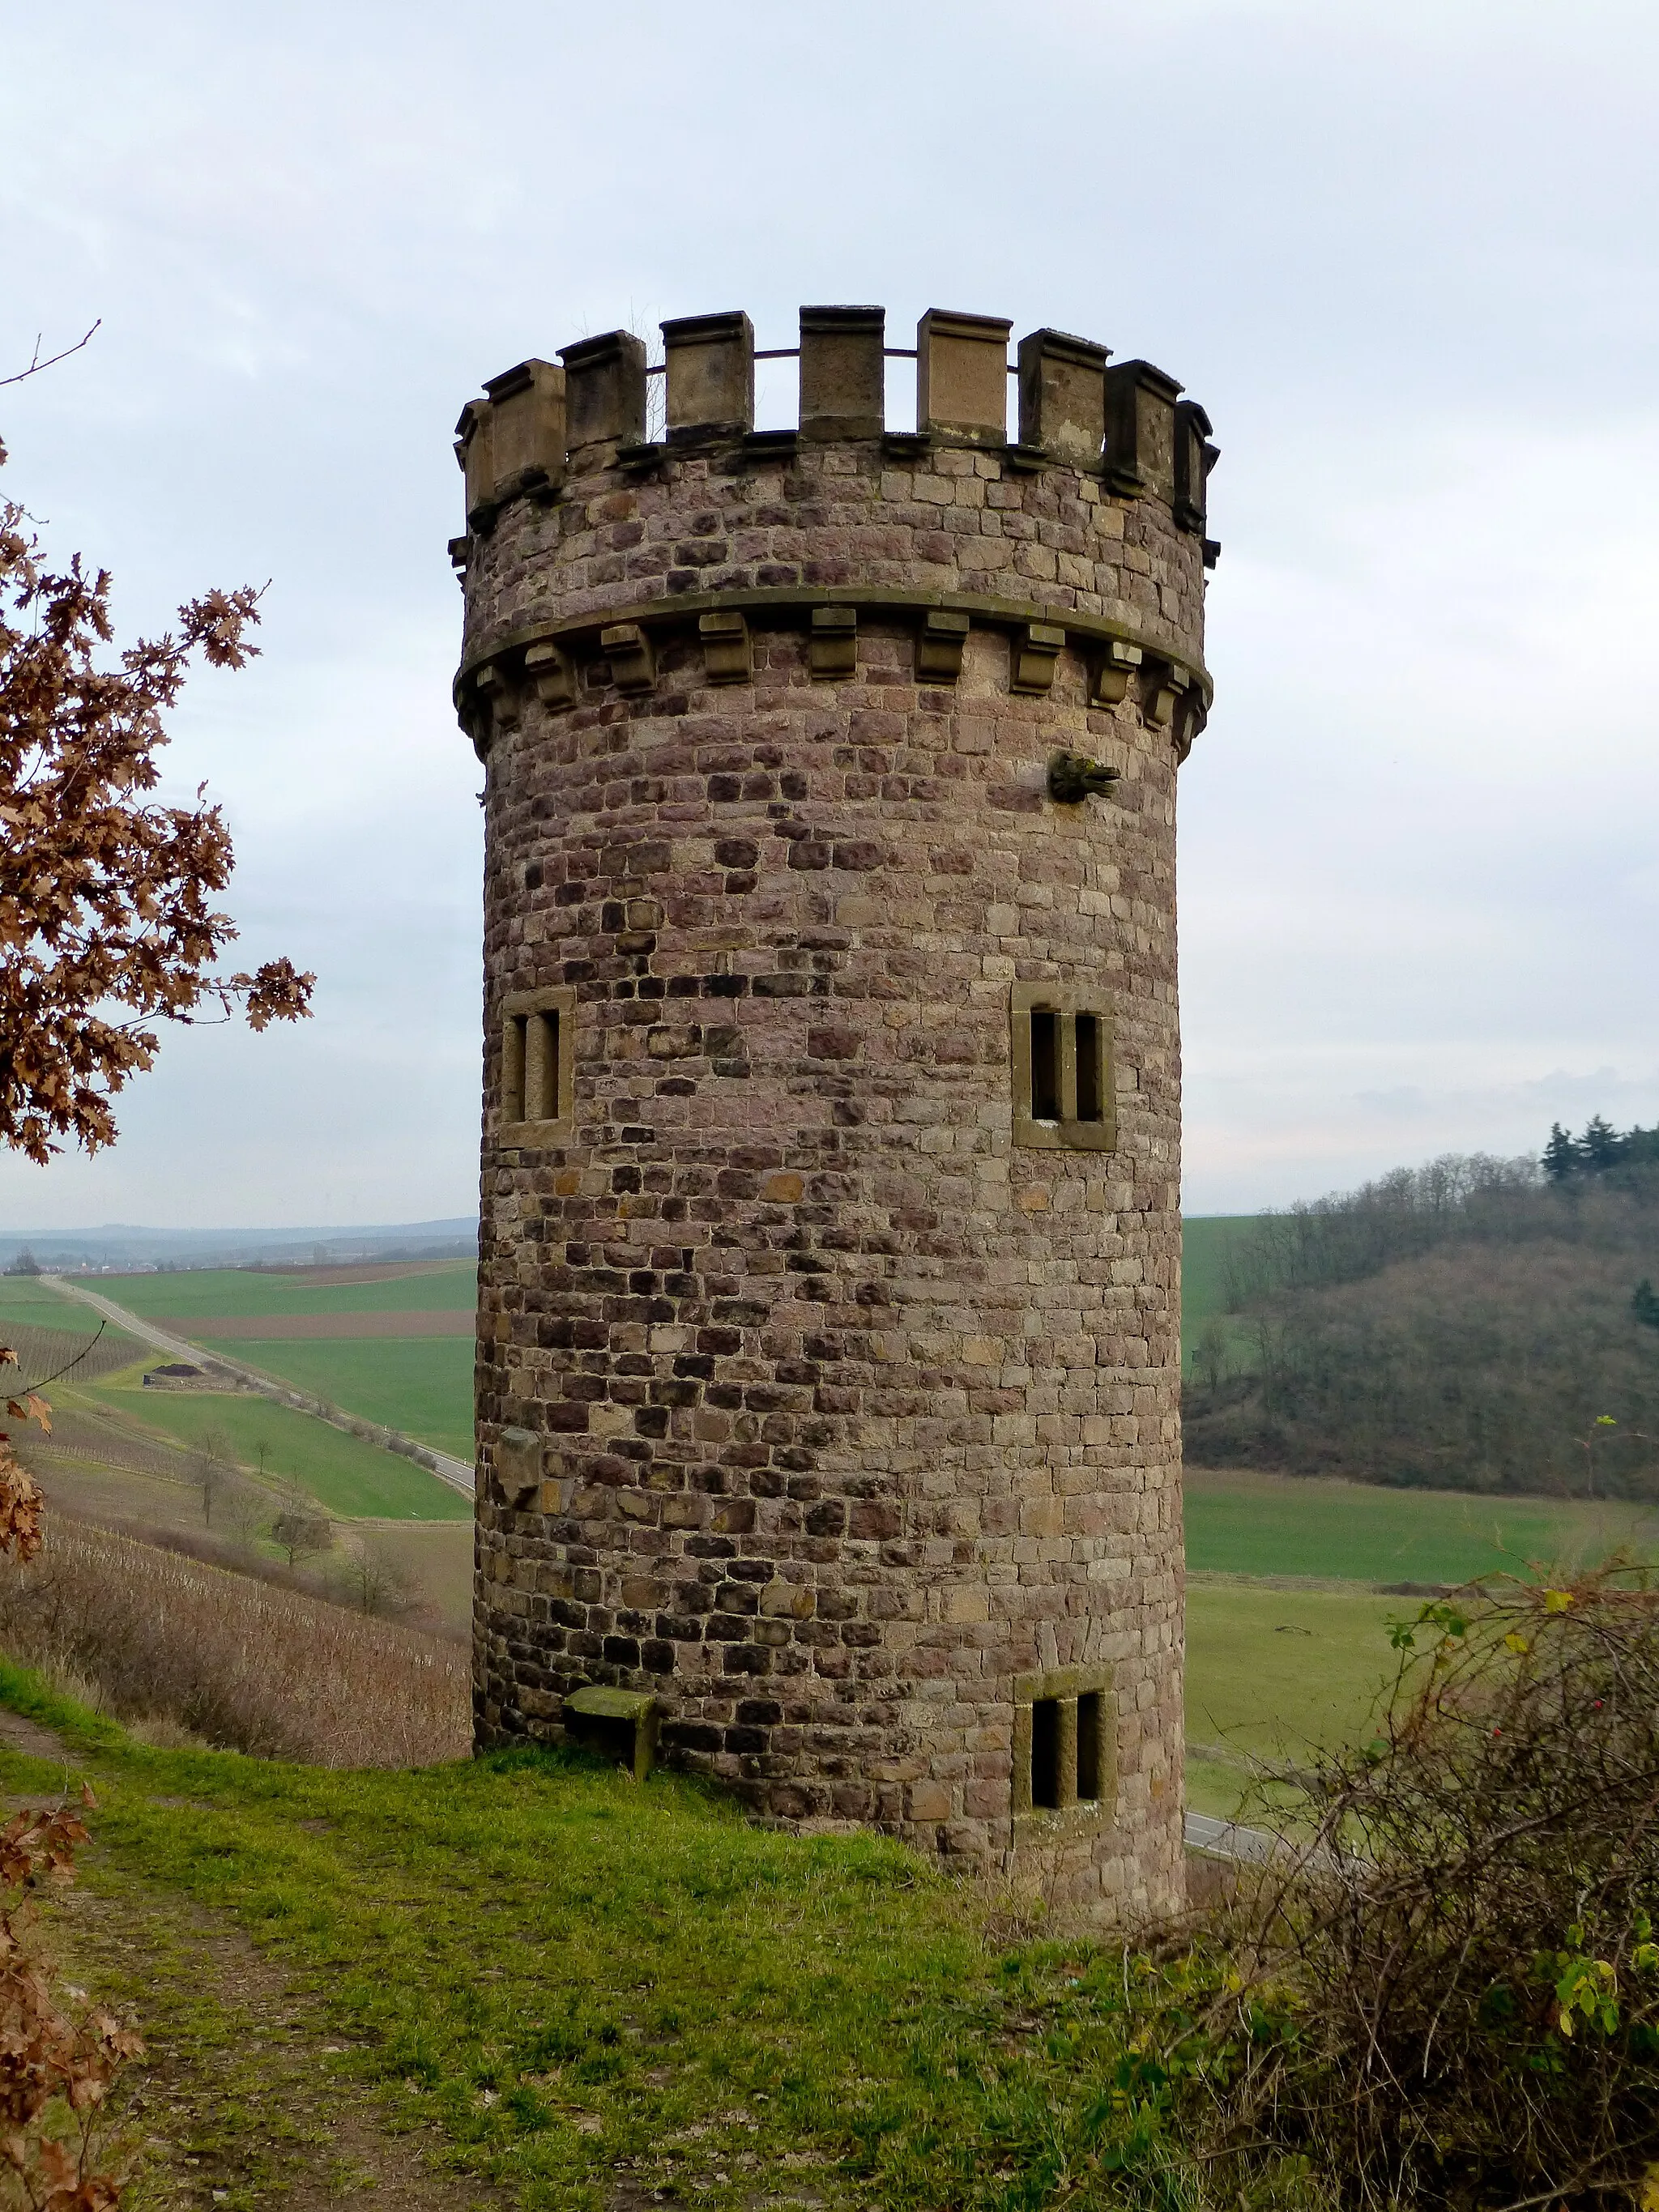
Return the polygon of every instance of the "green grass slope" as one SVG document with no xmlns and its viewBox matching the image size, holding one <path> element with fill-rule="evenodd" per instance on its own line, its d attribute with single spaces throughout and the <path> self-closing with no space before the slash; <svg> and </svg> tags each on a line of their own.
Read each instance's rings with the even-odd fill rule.
<svg viewBox="0 0 1659 2212">
<path fill-rule="evenodd" d="M 6 1324 L 83 1334 L 89 1336 L 97 1329 L 101 1317 L 48 1285 L 33 1278 L 0 1276 L 0 1341 L 3 1341 Z M 112 1323 L 105 1328 L 106 1340 L 115 1333 Z"/>
<path fill-rule="evenodd" d="M 404 1773 L 330 1772 L 222 1755 L 146 1750 L 1 1667 L 0 1697 L 62 1729 L 85 1757 L 100 1798 L 88 1878 L 118 1911 L 124 1891 L 164 1888 L 240 1927 L 325 2005 L 339 2063 L 375 2084 L 394 2124 L 425 2124 L 462 2172 L 507 2187 L 524 2212 L 672 2199 L 726 2212 L 765 2203 L 932 2212 L 943 2204 L 1035 2211 L 1078 2201 L 1079 2175 L 1101 2176 L 1101 2152 L 1133 2130 L 1134 2100 L 1115 2094 L 1127 2043 L 1121 1949 L 1034 1939 L 998 1915 L 994 1899 L 870 1835 L 806 1839 L 762 1831 L 687 1782 L 658 1775 L 643 1785 L 569 1761 L 529 1755 Z M 62 1765 L 0 1753 L 0 1779 L 10 1791 L 61 1790 Z"/>
<path fill-rule="evenodd" d="M 1194 1352 L 1204 1324 L 1213 1317 L 1227 1318 L 1226 1263 L 1230 1249 L 1254 1231 L 1260 1217 L 1248 1216 L 1182 1217 L 1182 1310 L 1183 1371 L 1189 1376 L 1194 1372 Z M 1228 1333 L 1235 1367 L 1250 1364 L 1251 1339 L 1241 1322 L 1229 1322 Z"/>
<path fill-rule="evenodd" d="M 267 1476 L 296 1481 L 333 1515 L 415 1520 L 468 1520 L 471 1515 L 471 1501 L 426 1470 L 304 1413 L 246 1393 L 173 1393 L 144 1389 L 133 1378 L 87 1389 L 79 1395 L 119 1415 L 131 1425 L 191 1447 L 213 1430 L 224 1433 L 240 1463 L 257 1469 L 263 1443 Z"/>
</svg>

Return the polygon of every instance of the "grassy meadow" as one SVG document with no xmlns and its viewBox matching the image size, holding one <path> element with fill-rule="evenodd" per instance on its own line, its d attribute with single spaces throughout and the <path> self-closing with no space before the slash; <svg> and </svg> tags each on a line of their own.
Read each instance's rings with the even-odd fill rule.
<svg viewBox="0 0 1659 2212">
<path fill-rule="evenodd" d="M 138 1316 L 367 1419 L 470 1462 L 472 1456 L 473 1332 L 477 1273 L 471 1261 L 399 1263 L 375 1268 L 319 1268 L 283 1273 L 232 1269 L 182 1271 L 98 1278 L 99 1292 Z M 260 1335 L 257 1324 L 265 1318 L 283 1324 L 281 1334 Z M 383 1316 L 388 1334 L 359 1334 Z M 363 1505 L 360 1510 L 393 1512 L 399 1508 Z"/>
<path fill-rule="evenodd" d="M 84 1391 L 84 1398 L 122 1416 L 130 1424 L 190 1449 L 216 1431 L 228 1440 L 236 1461 L 274 1483 L 295 1482 L 333 1515 L 407 1520 L 471 1520 L 471 1502 L 428 1471 L 311 1416 L 246 1392 L 173 1392 L 143 1389 L 139 1367 Z"/>
<path fill-rule="evenodd" d="M 472 1415 L 475 1345 L 471 1329 L 465 1336 L 351 1339 L 238 1339 L 223 1340 L 217 1348 L 260 1371 L 324 1399 L 370 1422 L 388 1426 L 471 1464 L 473 1454 Z M 204 1331 L 196 1340 L 212 1348 L 215 1340 Z"/>
<path fill-rule="evenodd" d="M 1460 1583 L 1486 1573 L 1523 1571 L 1532 1561 L 1583 1564 L 1619 1550 L 1659 1557 L 1659 1508 L 1389 1487 L 1337 1480 L 1188 1468 L 1184 1485 L 1188 1565 L 1192 1572 L 1382 1583 Z"/>
</svg>

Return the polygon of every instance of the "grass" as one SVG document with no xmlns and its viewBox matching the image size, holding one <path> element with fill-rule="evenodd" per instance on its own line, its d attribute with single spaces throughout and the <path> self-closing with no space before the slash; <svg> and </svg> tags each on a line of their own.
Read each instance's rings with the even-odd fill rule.
<svg viewBox="0 0 1659 2212">
<path fill-rule="evenodd" d="M 1411 1616 L 1415 1601 L 1361 1592 L 1286 1590 L 1193 1581 L 1188 1590 L 1186 1726 L 1189 1747 L 1187 1771 L 1188 1800 L 1192 1809 L 1231 1816 L 1249 1782 L 1249 1760 L 1291 1759 L 1310 1746 L 1355 1741 L 1364 1735 L 1376 1695 L 1395 1667 L 1387 1631 L 1389 1620 Z"/>
<path fill-rule="evenodd" d="M 408 1273 L 376 1282 L 330 1285 L 307 1277 L 231 1269 L 184 1271 L 88 1279 L 88 1285 L 143 1318 L 210 1318 L 215 1316 L 324 1315 L 343 1312 L 471 1310 L 476 1306 L 476 1264 L 471 1261 L 412 1263 Z"/>
<path fill-rule="evenodd" d="M 135 1374 L 131 1381 L 114 1380 L 76 1395 L 189 1448 L 212 1430 L 227 1435 L 240 1464 L 258 1470 L 261 1442 L 266 1446 L 263 1471 L 268 1477 L 296 1481 L 332 1515 L 408 1520 L 471 1520 L 472 1502 L 428 1471 L 306 1414 L 248 1394 L 143 1391 Z"/>
<path fill-rule="evenodd" d="M 1659 1552 L 1659 1510 L 1630 1505 L 1588 1504 L 1400 1488 L 1261 1473 L 1229 1473 L 1188 1468 L 1184 1481 L 1188 1565 L 1194 1571 L 1387 1582 L 1456 1583 L 1497 1571 L 1520 1571 L 1529 1560 L 1590 1561 L 1626 1547 L 1651 1556 Z"/>
<path fill-rule="evenodd" d="M 466 1338 L 237 1340 L 226 1346 L 231 1356 L 374 1423 L 389 1426 L 471 1463 L 473 1456 L 474 1339 Z"/>
<path fill-rule="evenodd" d="M 1123 2056 L 1121 1954 L 1108 1946 L 1030 1940 L 1000 1918 L 991 1899 L 889 1842 L 867 1835 L 806 1839 L 759 1830 L 690 1782 L 659 1774 L 643 1784 L 556 1754 L 509 1755 L 411 1772 L 340 1772 L 137 1746 L 13 1667 L 0 1665 L 0 1698 L 59 1730 L 86 1760 L 100 1799 L 91 1878 L 103 1890 L 155 1884 L 236 1923 L 319 2001 L 345 2065 L 376 2087 L 393 2123 L 436 2130 L 458 2168 L 509 2187 L 525 2211 L 648 2201 L 655 2190 L 721 2211 L 768 2199 L 840 2206 L 1036 2208 L 1073 2197 L 1089 2148 L 1124 2124 L 1109 2093 Z M 56 1790 L 62 1767 L 9 1753 L 0 1763 L 9 1789 Z"/>
</svg>

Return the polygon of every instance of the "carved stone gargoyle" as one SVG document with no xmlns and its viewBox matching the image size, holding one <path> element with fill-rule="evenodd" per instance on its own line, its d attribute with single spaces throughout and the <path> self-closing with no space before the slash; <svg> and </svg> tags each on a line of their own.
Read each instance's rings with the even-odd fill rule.
<svg viewBox="0 0 1659 2212">
<path fill-rule="evenodd" d="M 1067 751 L 1060 751 L 1052 756 L 1048 769 L 1048 792 L 1051 799 L 1060 804 L 1078 805 L 1091 795 L 1107 795 L 1119 777 L 1118 771 L 1092 758 Z"/>
</svg>

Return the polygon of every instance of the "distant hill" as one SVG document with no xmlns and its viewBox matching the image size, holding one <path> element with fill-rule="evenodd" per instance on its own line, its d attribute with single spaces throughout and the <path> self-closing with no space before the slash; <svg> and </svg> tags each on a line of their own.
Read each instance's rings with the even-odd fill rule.
<svg viewBox="0 0 1659 2212">
<path fill-rule="evenodd" d="M 1189 1356 L 1184 1409 L 1187 1457 L 1199 1466 L 1257 1466 L 1437 1488 L 1654 1498 L 1659 1494 L 1659 1168 L 1641 1144 L 1622 1144 L 1538 1160 L 1449 1158 L 1388 1176 L 1357 1192 L 1262 1217 L 1228 1249 L 1224 1335 L 1211 1322 L 1208 1358 Z"/>
<path fill-rule="evenodd" d="M 477 1224 L 475 1217 L 458 1217 L 396 1224 L 280 1228 L 182 1230 L 115 1224 L 70 1231 L 0 1229 L 0 1269 L 28 1251 L 43 1269 L 142 1269 L 157 1267 L 244 1267 L 261 1262 L 331 1264 L 387 1258 L 453 1258 L 476 1255 Z"/>
</svg>

